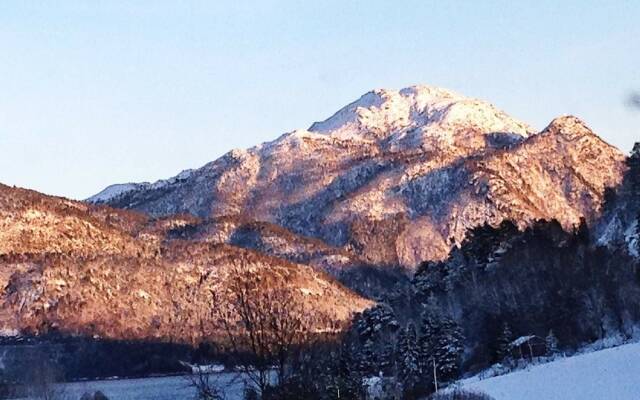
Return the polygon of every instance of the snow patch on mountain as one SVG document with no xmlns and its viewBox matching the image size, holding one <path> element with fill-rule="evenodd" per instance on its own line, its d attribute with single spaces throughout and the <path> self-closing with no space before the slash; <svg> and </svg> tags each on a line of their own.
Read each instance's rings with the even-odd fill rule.
<svg viewBox="0 0 640 400">
<path fill-rule="evenodd" d="M 85 201 L 95 204 L 100 204 L 107 203 L 124 195 L 133 191 L 152 189 L 160 189 L 181 181 L 184 181 L 190 178 L 194 170 L 192 169 L 182 170 L 178 175 L 171 178 L 157 181 L 153 183 L 146 182 L 118 184 L 111 185 L 106 188 L 97 194 L 86 199 Z"/>
<path fill-rule="evenodd" d="M 177 175 L 171 178 L 164 180 L 159 180 L 150 185 L 150 189 L 157 189 L 162 188 L 175 183 L 187 180 L 191 177 L 194 170 L 192 169 L 188 169 L 182 171 Z"/>
<path fill-rule="evenodd" d="M 133 183 L 117 184 L 111 185 L 107 187 L 99 193 L 88 198 L 84 201 L 97 204 L 101 203 L 105 203 L 123 194 L 140 188 L 149 184 L 145 182 L 146 183 Z"/>
</svg>

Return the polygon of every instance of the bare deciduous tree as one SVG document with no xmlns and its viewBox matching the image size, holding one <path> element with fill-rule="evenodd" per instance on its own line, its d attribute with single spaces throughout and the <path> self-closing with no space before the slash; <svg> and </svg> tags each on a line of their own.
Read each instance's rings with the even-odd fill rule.
<svg viewBox="0 0 640 400">
<path fill-rule="evenodd" d="M 274 384 L 285 384 L 291 376 L 293 362 L 303 347 L 310 344 L 318 334 L 315 329 L 321 325 L 319 320 L 311 310 L 306 309 L 299 293 L 294 289 L 281 284 L 270 284 L 265 277 L 254 273 L 249 270 L 237 268 L 233 273 L 233 279 L 228 289 L 226 305 L 218 294 L 212 293 L 214 301 L 213 310 L 225 334 L 227 351 L 232 355 L 234 361 L 244 375 L 255 387 L 261 396 Z"/>
<path fill-rule="evenodd" d="M 220 381 L 218 375 L 209 372 L 203 369 L 199 369 L 187 377 L 188 384 L 196 390 L 195 397 L 198 400 L 225 400 L 225 395 L 224 386 Z"/>
</svg>

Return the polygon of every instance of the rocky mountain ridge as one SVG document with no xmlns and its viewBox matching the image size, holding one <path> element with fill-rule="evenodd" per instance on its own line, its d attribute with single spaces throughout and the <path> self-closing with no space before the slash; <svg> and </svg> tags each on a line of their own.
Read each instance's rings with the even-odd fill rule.
<svg viewBox="0 0 640 400">
<path fill-rule="evenodd" d="M 346 252 L 367 263 L 413 268 L 422 261 L 445 258 L 452 244 L 459 244 L 469 228 L 487 223 L 495 224 L 509 218 L 522 226 L 538 219 L 557 219 L 568 229 L 583 219 L 591 220 L 599 213 L 605 188 L 619 185 L 625 169 L 624 156 L 599 138 L 579 119 L 569 116 L 556 118 L 540 133 L 488 103 L 442 89 L 425 86 L 415 86 L 399 90 L 376 90 L 368 93 L 324 121 L 315 123 L 307 130 L 297 130 L 247 150 L 234 150 L 207 165 L 155 184 L 131 185 L 109 197 L 103 192 L 88 201 L 144 212 L 157 217 L 185 213 L 206 219 L 234 216 L 281 226 L 299 235 L 318 239 L 328 246 Z"/>
</svg>

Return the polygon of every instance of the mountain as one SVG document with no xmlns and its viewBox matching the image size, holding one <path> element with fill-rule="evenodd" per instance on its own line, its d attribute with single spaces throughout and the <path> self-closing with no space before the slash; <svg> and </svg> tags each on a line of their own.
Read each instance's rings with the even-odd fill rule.
<svg viewBox="0 0 640 400">
<path fill-rule="evenodd" d="M 209 310 L 213 307 L 228 307 L 229 285 L 241 273 L 256 274 L 263 291 L 287 288 L 293 291 L 295 300 L 313 309 L 327 325 L 317 329 L 333 328 L 350 319 L 352 314 L 369 306 L 370 302 L 351 292 L 326 274 L 306 266 L 231 245 L 181 240 L 176 233 L 192 222 L 193 217 L 179 215 L 155 220 L 136 212 L 126 211 L 48 196 L 33 191 L 0 185 L 0 331 L 6 333 L 36 334 L 55 333 L 90 336 L 121 340 L 155 340 L 197 344 L 204 335 L 215 335 L 220 328 Z"/>
<path fill-rule="evenodd" d="M 297 130 L 246 150 L 234 150 L 201 168 L 186 171 L 171 179 L 157 182 L 113 187 L 87 200 L 94 203 L 141 211 L 156 217 L 187 213 L 206 220 L 228 217 L 259 221 L 283 227 L 297 235 L 319 239 L 324 244 L 371 264 L 413 268 L 423 260 L 445 259 L 452 244 L 460 244 L 469 228 L 487 223 L 496 225 L 508 218 L 523 226 L 537 219 L 558 219 L 566 229 L 577 225 L 582 217 L 591 221 L 600 211 L 605 188 L 617 186 L 625 169 L 624 155 L 597 137 L 580 119 L 569 116 L 557 118 L 539 133 L 490 104 L 442 89 L 425 86 L 414 86 L 400 90 L 373 90 L 325 120 L 312 124 L 308 130 Z"/>
</svg>

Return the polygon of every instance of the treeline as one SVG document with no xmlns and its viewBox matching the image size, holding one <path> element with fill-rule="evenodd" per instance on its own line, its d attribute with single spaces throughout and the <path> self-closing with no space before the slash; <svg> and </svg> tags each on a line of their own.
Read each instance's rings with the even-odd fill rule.
<svg viewBox="0 0 640 400">
<path fill-rule="evenodd" d="M 179 361 L 188 361 L 197 362 L 211 357 L 213 353 L 205 344 L 195 348 L 191 346 L 177 343 L 112 340 L 53 334 L 41 336 L 25 337 L 3 337 L 0 343 L 3 355 L 3 367 L 0 371 L 0 382 L 19 381 L 26 371 L 45 360 L 60 373 L 60 378 L 69 381 L 115 377 L 143 377 L 151 375 L 159 375 L 183 373 L 187 370 Z"/>
<path fill-rule="evenodd" d="M 422 302 L 435 302 L 459 323 L 467 339 L 465 345 L 467 352 L 463 367 L 464 371 L 476 371 L 500 361 L 499 344 L 505 325 L 510 327 L 514 338 L 533 335 L 545 338 L 550 331 L 554 332 L 561 347 L 572 348 L 616 334 L 631 336 L 640 320 L 640 265 L 624 248 L 611 248 L 595 245 L 585 223 L 571 232 L 565 232 L 557 221 L 540 221 L 520 233 L 509 221 L 496 228 L 485 226 L 474 229 L 460 248 L 454 250 L 446 262 L 423 264 L 414 277 L 417 299 Z"/>
<path fill-rule="evenodd" d="M 484 226 L 473 229 L 460 247 L 454 248 L 446 261 L 423 263 L 417 271 L 410 286 L 400 285 L 379 304 L 361 314 L 328 359 L 324 371 L 316 371 L 313 387 L 320 391 L 319 385 L 331 386 L 352 399 L 364 398 L 362 383 L 374 377 L 385 393 L 407 400 L 424 396 L 468 373 L 478 372 L 496 363 L 510 364 L 519 360 L 552 355 L 561 351 L 573 351 L 586 344 L 615 335 L 630 337 L 636 333 L 640 324 L 640 264 L 626 247 L 609 247 L 598 245 L 584 222 L 569 233 L 556 221 L 538 221 L 522 232 L 508 220 L 497 227 Z"/>
</svg>

